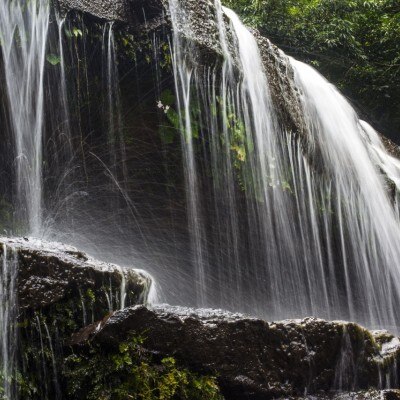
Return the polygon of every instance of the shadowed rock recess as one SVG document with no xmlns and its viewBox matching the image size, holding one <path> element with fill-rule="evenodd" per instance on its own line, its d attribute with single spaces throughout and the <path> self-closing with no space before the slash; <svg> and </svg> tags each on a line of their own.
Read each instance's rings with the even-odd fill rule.
<svg viewBox="0 0 400 400">
<path fill-rule="evenodd" d="M 61 11 L 64 15 L 71 11 L 76 11 L 85 13 L 100 20 L 117 22 L 121 31 L 132 32 L 138 41 L 148 38 L 148 33 L 159 32 L 171 32 L 171 22 L 169 18 L 168 0 L 118 0 L 114 1 L 106 0 L 56 0 Z M 253 29 L 252 31 L 258 43 L 265 70 L 268 76 L 271 93 L 281 124 L 289 131 L 296 133 L 305 140 L 307 136 L 299 94 L 293 83 L 294 72 L 285 54 L 281 51 L 267 39 L 261 36 L 258 31 Z M 198 60 L 199 64 L 214 62 L 222 57 L 223 53 L 219 39 L 219 29 L 216 23 L 216 18 L 210 19 L 210 12 L 215 14 L 214 4 L 210 1 L 187 0 L 185 6 L 190 14 L 190 32 L 185 31 L 183 27 L 180 32 L 182 36 L 196 44 L 199 51 L 195 54 L 201 54 L 202 59 Z M 383 143 L 388 151 L 395 157 L 400 157 L 400 147 L 382 135 Z M 226 25 L 227 33 L 231 36 L 230 27 Z"/>
</svg>

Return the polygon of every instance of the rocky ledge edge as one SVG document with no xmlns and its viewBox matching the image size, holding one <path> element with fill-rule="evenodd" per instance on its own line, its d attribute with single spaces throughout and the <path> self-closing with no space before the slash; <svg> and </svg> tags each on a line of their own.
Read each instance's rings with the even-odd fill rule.
<svg viewBox="0 0 400 400">
<path fill-rule="evenodd" d="M 99 309 L 112 311 L 126 306 L 147 303 L 153 284 L 151 277 L 144 271 L 131 268 L 123 268 L 114 264 L 102 262 L 94 259 L 74 247 L 54 242 L 48 242 L 33 238 L 12 238 L 0 237 L 0 255 L 3 265 L 3 275 L 8 269 L 9 279 L 15 277 L 19 309 L 35 311 L 68 300 L 73 300 L 80 304 L 87 293 L 96 300 L 96 307 L 99 312 L 95 312 L 93 317 L 97 319 L 105 316 Z"/>
<path fill-rule="evenodd" d="M 118 311 L 99 322 L 85 328 L 73 335 L 71 345 L 76 348 L 94 345 L 110 349 L 129 339 L 132 334 L 145 336 L 144 348 L 154 354 L 162 357 L 172 356 L 191 371 L 216 376 L 221 391 L 226 399 L 255 399 L 315 397 L 319 398 L 384 399 L 400 398 L 400 391 L 383 389 L 397 388 L 399 380 L 397 364 L 400 359 L 400 340 L 386 331 L 369 331 L 354 323 L 338 321 L 330 322 L 315 318 L 268 323 L 259 319 L 217 310 L 201 310 L 163 305 L 154 307 L 137 306 Z"/>
</svg>

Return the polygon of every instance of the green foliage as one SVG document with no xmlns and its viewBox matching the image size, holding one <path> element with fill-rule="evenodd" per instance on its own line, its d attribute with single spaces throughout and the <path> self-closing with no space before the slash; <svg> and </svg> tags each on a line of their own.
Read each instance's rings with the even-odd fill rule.
<svg viewBox="0 0 400 400">
<path fill-rule="evenodd" d="M 92 305 L 94 304 L 96 299 L 94 291 L 90 288 L 88 288 L 86 292 L 86 296 L 90 303 L 90 305 L 94 306 Z"/>
<path fill-rule="evenodd" d="M 197 375 L 185 369 L 179 368 L 175 360 L 169 357 L 163 359 L 158 363 L 154 363 L 149 355 L 144 352 L 142 347 L 144 340 L 139 337 L 133 336 L 126 342 L 121 343 L 118 349 L 111 351 L 98 347 L 91 347 L 88 353 L 79 355 L 75 354 L 68 357 L 66 363 L 65 375 L 68 383 L 68 393 L 71 399 L 104 400 L 157 400 L 181 399 L 200 400 L 222 400 L 215 378 Z"/>
<path fill-rule="evenodd" d="M 133 336 L 113 349 L 101 346 L 84 346 L 76 353 L 66 346 L 72 332 L 76 332 L 82 324 L 77 322 L 81 317 L 82 310 L 80 303 L 72 300 L 55 304 L 50 308 L 26 317 L 18 324 L 21 340 L 19 365 L 9 380 L 17 385 L 21 396 L 24 400 L 39 400 L 55 398 L 54 382 L 58 381 L 59 387 L 65 398 L 73 400 L 128 400 L 132 399 L 143 400 L 154 400 L 158 399 L 169 400 L 222 400 L 215 378 L 196 374 L 178 366 L 174 358 L 166 358 L 154 361 L 143 348 L 144 340 L 140 337 Z M 87 288 L 82 298 L 86 305 L 99 301 L 99 293 Z M 50 337 L 59 340 L 65 347 L 57 350 L 55 341 L 51 347 L 46 332 Z M 0 384 L 0 400 L 4 394 Z M 54 362 L 57 366 L 57 374 L 54 368 Z M 4 381 L 0 375 L 0 382 Z"/>
<path fill-rule="evenodd" d="M 186 141 L 193 139 L 199 139 L 200 135 L 199 117 L 200 113 L 200 106 L 195 102 L 191 102 L 190 117 L 190 123 L 186 124 L 185 117 L 186 113 L 183 109 L 179 112 L 174 109 L 176 101 L 175 96 L 171 90 L 167 89 L 161 93 L 160 100 L 156 103 L 159 110 L 163 111 L 166 121 L 167 122 L 160 125 L 160 137 L 165 144 L 171 144 L 175 141 L 176 133 L 181 133 Z"/>
<path fill-rule="evenodd" d="M 226 122 L 230 137 L 231 149 L 233 153 L 234 159 L 234 164 L 236 168 L 240 168 L 243 163 L 246 162 L 249 149 L 249 144 L 244 124 L 242 120 L 238 118 L 234 112 L 229 112 L 226 118 Z M 250 144 L 250 149 L 252 146 Z"/>
<path fill-rule="evenodd" d="M 241 14 L 246 23 L 259 29 L 262 33 L 287 52 L 313 65 L 331 80 L 365 112 L 388 130 L 400 131 L 400 3 L 396 0 L 225 0 L 225 4 L 233 8 Z"/>
<path fill-rule="evenodd" d="M 61 59 L 58 55 L 52 54 L 48 54 L 46 58 L 47 62 L 54 66 L 59 65 L 61 61 Z"/>
<path fill-rule="evenodd" d="M 79 38 L 83 37 L 83 32 L 82 30 L 74 26 L 69 29 L 65 27 L 65 33 L 68 38 L 74 38 L 72 37 Z"/>
<path fill-rule="evenodd" d="M 73 27 L 72 30 L 73 37 L 74 35 L 76 38 L 84 36 L 83 35 L 83 34 L 82 30 L 75 27 Z"/>
</svg>

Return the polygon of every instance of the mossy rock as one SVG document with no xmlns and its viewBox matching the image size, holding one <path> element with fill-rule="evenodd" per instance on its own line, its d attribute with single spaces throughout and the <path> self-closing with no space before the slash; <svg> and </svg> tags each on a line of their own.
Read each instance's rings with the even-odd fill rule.
<svg viewBox="0 0 400 400">
<path fill-rule="evenodd" d="M 73 247 L 26 238 L 0 238 L 0 260 L 9 269 L 16 269 L 15 274 L 16 302 L 18 309 L 15 320 L 11 322 L 16 335 L 16 361 L 12 376 L 8 377 L 13 383 L 14 389 L 20 398 L 30 400 L 63 399 L 65 394 L 64 360 L 70 353 L 68 343 L 73 332 L 123 306 L 146 303 L 152 283 L 151 278 L 141 271 L 123 269 L 116 265 L 96 261 Z"/>
<path fill-rule="evenodd" d="M 184 366 L 197 373 L 217 376 L 219 386 L 226 399 L 259 399 L 300 397 L 305 393 L 316 395 L 330 395 L 338 393 L 385 387 L 395 387 L 400 378 L 396 367 L 399 357 L 400 341 L 392 335 L 385 336 L 385 343 L 393 345 L 390 350 L 383 351 L 382 345 L 371 332 L 354 323 L 337 321 L 331 322 L 315 318 L 310 318 L 272 323 L 241 315 L 212 310 L 196 310 L 180 307 L 162 306 L 147 308 L 140 305 L 116 312 L 100 323 L 85 329 L 74 337 L 74 347 L 88 344 L 117 349 L 133 332 L 137 335 L 145 334 L 146 340 L 143 346 L 150 352 L 166 357 L 172 356 Z"/>
</svg>

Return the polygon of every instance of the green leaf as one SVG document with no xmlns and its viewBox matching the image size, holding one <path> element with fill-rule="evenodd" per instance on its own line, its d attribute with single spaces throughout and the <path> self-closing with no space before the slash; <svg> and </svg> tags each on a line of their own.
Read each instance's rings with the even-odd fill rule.
<svg viewBox="0 0 400 400">
<path fill-rule="evenodd" d="M 163 105 L 168 106 L 166 105 L 170 106 L 174 104 L 175 100 L 175 96 L 171 90 L 169 89 L 165 89 L 161 94 L 160 99 Z"/>
<path fill-rule="evenodd" d="M 82 30 L 78 29 L 79 28 L 74 27 L 72 30 L 73 35 L 77 38 L 80 37 L 84 36 L 83 35 L 83 34 Z"/>
<path fill-rule="evenodd" d="M 46 58 L 46 59 L 51 65 L 55 66 L 60 64 L 61 62 L 61 57 L 57 55 L 53 54 L 48 54 Z"/>
</svg>

